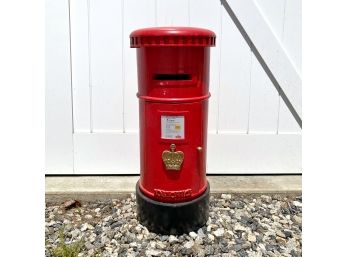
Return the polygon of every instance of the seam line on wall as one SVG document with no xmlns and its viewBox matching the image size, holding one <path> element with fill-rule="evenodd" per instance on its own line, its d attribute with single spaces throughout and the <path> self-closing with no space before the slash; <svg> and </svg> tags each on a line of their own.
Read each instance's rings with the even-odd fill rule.
<svg viewBox="0 0 348 257">
<path fill-rule="evenodd" d="M 91 63 L 91 33 L 90 10 L 90 0 L 87 0 L 87 8 L 88 32 L 88 70 L 89 88 L 89 100 L 90 118 L 90 133 L 93 133 L 93 117 L 92 96 L 93 91 L 92 90 L 92 82 Z"/>
<path fill-rule="evenodd" d="M 286 10 L 287 0 L 284 0 L 283 13 L 282 25 L 281 38 L 281 42 L 284 43 L 284 39 L 285 23 L 285 18 Z M 277 130 L 277 134 L 279 134 L 280 112 L 281 100 L 281 96 L 279 92 L 278 93 L 278 113 Z"/>
<path fill-rule="evenodd" d="M 74 123 L 74 118 L 73 91 L 73 86 L 72 63 L 72 51 L 71 34 L 72 36 L 71 29 L 71 2 L 72 1 L 68 0 L 68 16 L 69 36 L 69 55 L 70 61 L 69 59 L 70 71 L 70 88 L 71 96 L 70 94 L 71 104 L 71 116 L 72 128 L 71 126 L 72 131 L 71 135 L 72 141 L 72 150 L 71 148 L 72 154 L 72 171 L 74 175 L 75 173 L 75 162 L 74 158 L 75 154 L 74 147 L 74 130 L 75 132 Z"/>
<path fill-rule="evenodd" d="M 125 57 L 124 59 L 125 53 L 124 55 L 125 49 L 124 50 L 125 45 L 124 42 L 125 38 L 124 33 L 124 0 L 122 0 L 121 3 L 121 9 L 122 29 L 121 34 L 122 32 L 122 47 L 122 70 L 122 115 L 123 123 L 122 128 L 124 134 L 125 132 Z"/>
<path fill-rule="evenodd" d="M 217 102 L 217 110 L 216 129 L 216 134 L 219 134 L 219 128 L 220 110 L 220 100 L 221 82 L 221 66 L 222 50 L 223 28 L 222 9 L 222 5 L 220 5 L 220 41 L 219 58 L 218 77 L 218 83 Z"/>
<path fill-rule="evenodd" d="M 190 12 L 191 11 L 190 8 L 190 0 L 187 0 L 188 8 L 188 21 L 189 27 L 191 25 L 191 21 Z"/>
<path fill-rule="evenodd" d="M 249 68 L 250 66 L 249 75 L 249 87 L 248 108 L 248 112 L 247 129 L 246 134 L 249 134 L 250 132 L 250 121 L 251 103 L 252 85 L 252 81 L 253 61 L 253 53 L 251 48 L 250 51 L 250 63 Z"/>
<path fill-rule="evenodd" d="M 158 21 L 157 6 L 157 0 L 155 0 L 155 26 L 158 26 Z"/>
</svg>

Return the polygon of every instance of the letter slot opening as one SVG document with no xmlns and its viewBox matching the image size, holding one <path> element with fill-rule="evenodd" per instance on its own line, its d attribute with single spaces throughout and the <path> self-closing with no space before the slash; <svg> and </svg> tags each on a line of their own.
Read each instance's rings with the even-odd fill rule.
<svg viewBox="0 0 348 257">
<path fill-rule="evenodd" d="M 191 74 L 155 74 L 154 76 L 154 80 L 168 81 L 185 80 L 192 80 L 192 78 Z"/>
</svg>

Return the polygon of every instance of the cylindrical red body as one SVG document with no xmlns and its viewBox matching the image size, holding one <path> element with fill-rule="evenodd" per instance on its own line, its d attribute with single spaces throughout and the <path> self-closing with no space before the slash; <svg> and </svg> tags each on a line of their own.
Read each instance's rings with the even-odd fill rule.
<svg viewBox="0 0 348 257">
<path fill-rule="evenodd" d="M 203 194 L 207 187 L 206 172 L 207 124 L 209 89 L 209 65 L 210 47 L 215 45 L 215 34 L 208 30 L 192 28 L 151 28 L 134 31 L 131 35 L 131 47 L 137 47 L 138 86 L 140 137 L 140 179 L 139 186 L 141 191 L 148 197 L 157 201 L 171 203 L 188 201 L 196 198 Z"/>
</svg>

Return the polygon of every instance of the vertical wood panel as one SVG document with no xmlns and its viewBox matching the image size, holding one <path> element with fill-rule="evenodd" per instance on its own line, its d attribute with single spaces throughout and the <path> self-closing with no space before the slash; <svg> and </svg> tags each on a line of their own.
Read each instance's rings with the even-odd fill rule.
<svg viewBox="0 0 348 257">
<path fill-rule="evenodd" d="M 209 101 L 208 131 L 215 132 L 217 131 L 218 109 L 218 93 L 220 81 L 220 63 L 221 34 L 221 15 L 222 7 L 214 1 L 208 0 L 189 0 L 190 20 L 190 26 L 197 27 L 202 27 L 214 31 L 216 35 L 216 47 L 210 49 L 211 56 L 210 57 L 210 87 L 211 97 Z"/>
<path fill-rule="evenodd" d="M 284 22 L 284 29 L 283 44 L 287 51 L 291 59 L 294 63 L 298 71 L 301 75 L 302 64 L 301 66 L 301 58 L 302 58 L 301 54 L 302 26 L 302 11 L 301 0 L 286 0 L 286 4 Z"/>
<path fill-rule="evenodd" d="M 279 94 L 255 57 L 252 57 L 251 80 L 250 105 L 249 122 L 249 132 L 252 133 L 263 132 L 276 133 L 277 129 L 279 100 Z"/>
<path fill-rule="evenodd" d="M 189 1 L 187 0 L 178 0 L 174 1 L 170 0 L 158 0 L 157 3 L 157 26 L 186 26 L 190 23 L 189 14 Z"/>
<path fill-rule="evenodd" d="M 71 18 L 71 46 L 72 68 L 73 106 L 74 128 L 75 132 L 90 131 L 90 92 L 89 69 L 89 22 L 88 14 L 89 0 L 70 0 Z"/>
<path fill-rule="evenodd" d="M 292 17 L 292 13 L 290 16 L 288 9 L 289 1 L 292 6 L 296 1 L 281 0 L 277 1 L 269 0 L 258 0 L 257 3 L 264 16 L 268 21 L 274 32 L 278 37 L 280 41 L 283 41 L 283 45 L 287 50 L 288 48 L 285 41 L 287 41 L 288 27 L 289 20 L 293 19 L 300 20 L 301 16 Z M 282 99 L 281 99 L 279 95 L 278 126 L 277 133 L 297 132 L 301 131 L 298 125 Z M 291 38 L 296 41 L 300 37 L 300 31 L 294 32 L 294 28 L 291 28 L 291 33 L 296 33 Z M 299 43 L 295 42 L 295 45 Z"/>
<path fill-rule="evenodd" d="M 222 22 L 221 49 L 220 87 L 219 94 L 219 103 L 218 132 L 229 131 L 244 133 L 247 133 L 248 124 L 250 81 L 250 71 L 251 53 L 250 49 L 244 40 L 231 19 L 224 9 L 222 12 Z"/>
<path fill-rule="evenodd" d="M 283 27 L 284 14 L 285 2 L 287 0 L 257 0 L 256 3 L 265 18 L 268 22 L 276 36 L 281 40 L 282 39 Z"/>
<path fill-rule="evenodd" d="M 299 74 L 301 74 L 301 37 L 302 39 L 301 30 L 301 17 L 302 13 L 301 8 L 301 0 L 286 0 L 285 11 L 284 23 L 283 40 L 283 45 L 286 49 L 290 57 L 296 66 Z M 279 133 L 295 132 L 299 132 L 301 130 L 300 128 L 293 118 L 290 112 L 283 101 L 281 101 L 279 111 L 279 122 L 278 129 Z"/>
<path fill-rule="evenodd" d="M 282 100 L 281 100 L 279 108 L 279 118 L 278 133 L 298 133 L 302 130 L 301 129 L 285 104 Z"/>
<path fill-rule="evenodd" d="M 122 45 L 123 41 L 122 24 L 123 0 L 90 0 L 90 60 L 92 95 L 92 102 L 91 115 L 92 119 L 91 124 L 93 131 L 114 130 L 123 131 L 123 80 Z"/>
<path fill-rule="evenodd" d="M 47 0 L 46 3 L 46 93 L 45 97 L 46 103 L 45 121 L 46 123 L 45 130 L 46 134 L 45 147 L 46 154 L 45 163 L 46 174 L 50 174 L 73 173 L 73 136 L 71 88 L 70 51 L 69 26 L 69 1 L 65 0 L 58 1 L 54 0 Z"/>
<path fill-rule="evenodd" d="M 140 169 L 139 164 L 140 163 L 139 156 L 139 151 L 138 135 L 134 133 L 115 133 L 78 133 L 74 134 L 75 150 L 75 170 L 76 174 L 139 174 Z"/>
<path fill-rule="evenodd" d="M 280 97 L 274 86 L 263 69 L 254 56 L 252 62 L 251 85 L 250 109 L 249 120 L 249 130 L 251 133 L 260 132 L 264 132 L 277 133 L 279 108 Z M 286 0 L 258 0 L 256 4 L 271 28 L 274 34 L 281 40 L 283 27 L 284 5 Z"/>
<path fill-rule="evenodd" d="M 138 131 L 138 100 L 136 96 L 138 82 L 137 77 L 136 49 L 130 49 L 129 36 L 133 30 L 146 27 L 151 27 L 155 26 L 156 18 L 155 20 L 156 0 L 128 0 L 124 2 L 124 66 L 125 70 L 124 91 L 125 89 L 124 98 L 124 124 L 126 132 Z"/>
</svg>

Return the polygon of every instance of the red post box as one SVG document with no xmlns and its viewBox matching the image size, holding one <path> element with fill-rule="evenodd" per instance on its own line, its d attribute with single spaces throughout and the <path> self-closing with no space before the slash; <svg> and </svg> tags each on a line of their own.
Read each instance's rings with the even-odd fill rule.
<svg viewBox="0 0 348 257">
<path fill-rule="evenodd" d="M 165 27 L 161 28 L 149 28 L 137 30 L 130 34 L 130 46 L 137 49 L 138 86 L 140 139 L 140 179 L 136 186 L 137 209 L 139 221 L 151 231 L 167 234 L 176 234 L 194 230 L 204 225 L 208 217 L 209 209 L 209 184 L 206 178 L 207 123 L 209 91 L 209 71 L 210 47 L 215 46 L 215 34 L 211 31 L 205 29 L 184 27 Z"/>
</svg>

